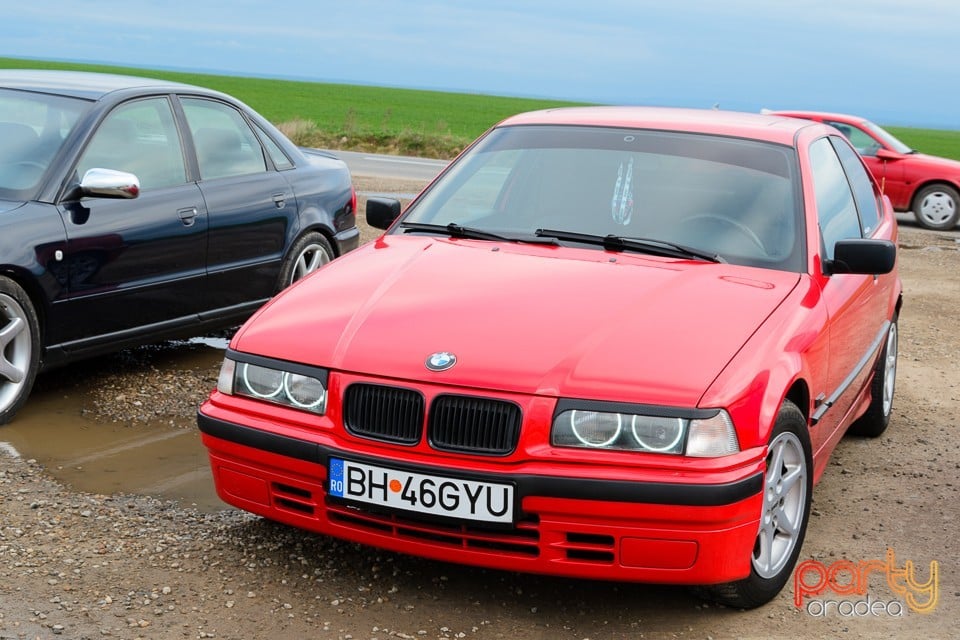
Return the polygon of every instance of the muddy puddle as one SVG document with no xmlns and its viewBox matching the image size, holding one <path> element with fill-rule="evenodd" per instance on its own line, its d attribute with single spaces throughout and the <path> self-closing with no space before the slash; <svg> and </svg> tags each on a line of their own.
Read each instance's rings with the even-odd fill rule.
<svg viewBox="0 0 960 640">
<path fill-rule="evenodd" d="M 91 398 L 104 395 L 104 386 L 128 379 L 146 379 L 137 385 L 146 394 L 166 392 L 161 388 L 151 389 L 151 381 L 167 375 L 217 368 L 222 359 L 226 338 L 203 338 L 154 348 L 147 354 L 134 352 L 76 364 L 42 375 L 31 398 L 9 424 L 0 426 L 0 454 L 15 455 L 42 463 L 49 473 L 70 489 L 99 494 L 140 494 L 175 500 L 181 505 L 209 512 L 227 508 L 215 494 L 206 454 L 193 418 L 183 415 L 153 420 L 109 418 L 90 410 Z"/>
</svg>

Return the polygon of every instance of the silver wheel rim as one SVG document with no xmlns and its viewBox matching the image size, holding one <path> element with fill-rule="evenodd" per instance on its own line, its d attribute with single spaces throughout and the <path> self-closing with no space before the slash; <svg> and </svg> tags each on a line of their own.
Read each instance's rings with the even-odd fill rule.
<svg viewBox="0 0 960 640">
<path fill-rule="evenodd" d="M 955 214 L 956 204 L 953 198 L 949 193 L 942 191 L 935 191 L 926 195 L 920 203 L 919 214 L 928 224 L 935 226 L 940 226 L 946 224 Z"/>
<path fill-rule="evenodd" d="M 296 282 L 329 262 L 330 262 L 330 257 L 323 246 L 317 243 L 311 243 L 304 248 L 298 255 L 296 259 L 289 284 Z"/>
<path fill-rule="evenodd" d="M 889 415 L 892 409 L 897 366 L 898 332 L 895 322 L 890 328 L 886 345 L 885 358 L 883 376 L 883 402 L 882 407 L 884 416 Z"/>
<path fill-rule="evenodd" d="M 797 544 L 800 534 L 807 496 L 807 466 L 803 447 L 798 437 L 789 431 L 777 436 L 771 443 L 768 450 L 766 474 L 764 488 L 764 499 L 759 531 L 752 558 L 753 568 L 760 577 L 767 579 L 777 576 L 787 564 Z"/>
<path fill-rule="evenodd" d="M 5 410 L 14 403 L 26 384 L 31 361 L 32 343 L 27 316 L 21 305 L 9 295 L 0 293 L 0 410 Z"/>
</svg>

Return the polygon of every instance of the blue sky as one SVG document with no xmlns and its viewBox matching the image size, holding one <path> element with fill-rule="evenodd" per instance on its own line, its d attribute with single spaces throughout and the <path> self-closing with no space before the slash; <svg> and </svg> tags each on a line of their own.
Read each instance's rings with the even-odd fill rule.
<svg viewBox="0 0 960 640">
<path fill-rule="evenodd" d="M 4 0 L 0 6 L 3 21 L 0 56 L 118 63 L 130 66 L 220 72 L 247 75 L 578 100 L 603 103 L 664 105 L 756 111 L 762 107 L 819 109 L 855 113 L 885 124 L 960 128 L 960 0 L 598 0 L 571 2 L 560 0 L 393 0 L 192 0 L 39 0 L 15 2 Z"/>
</svg>

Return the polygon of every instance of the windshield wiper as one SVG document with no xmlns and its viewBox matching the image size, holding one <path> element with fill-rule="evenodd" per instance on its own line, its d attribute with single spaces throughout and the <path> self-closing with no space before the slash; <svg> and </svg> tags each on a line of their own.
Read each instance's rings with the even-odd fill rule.
<svg viewBox="0 0 960 640">
<path fill-rule="evenodd" d="M 474 227 L 464 226 L 452 222 L 445 225 L 415 222 L 401 222 L 400 227 L 407 231 L 417 231 L 447 235 L 453 237 L 466 239 L 519 242 L 538 244 L 557 244 L 557 239 L 550 237 L 542 237 L 538 235 L 509 235 L 488 231 Z"/>
<path fill-rule="evenodd" d="M 682 245 L 658 239 L 624 237 L 611 234 L 605 236 L 550 229 L 538 229 L 535 233 L 538 237 L 577 242 L 600 246 L 609 251 L 633 251 L 666 257 L 671 257 L 683 259 L 695 259 L 718 263 L 726 263 L 722 256 Z"/>
</svg>

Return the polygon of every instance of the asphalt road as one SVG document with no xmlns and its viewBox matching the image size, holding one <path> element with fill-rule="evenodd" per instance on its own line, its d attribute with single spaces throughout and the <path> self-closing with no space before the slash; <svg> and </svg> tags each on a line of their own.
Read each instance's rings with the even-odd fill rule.
<svg viewBox="0 0 960 640">
<path fill-rule="evenodd" d="M 438 174 L 448 163 L 447 161 L 412 157 L 385 155 L 344 151 L 333 151 L 334 154 L 346 162 L 352 175 L 404 180 L 430 180 Z"/>
</svg>

